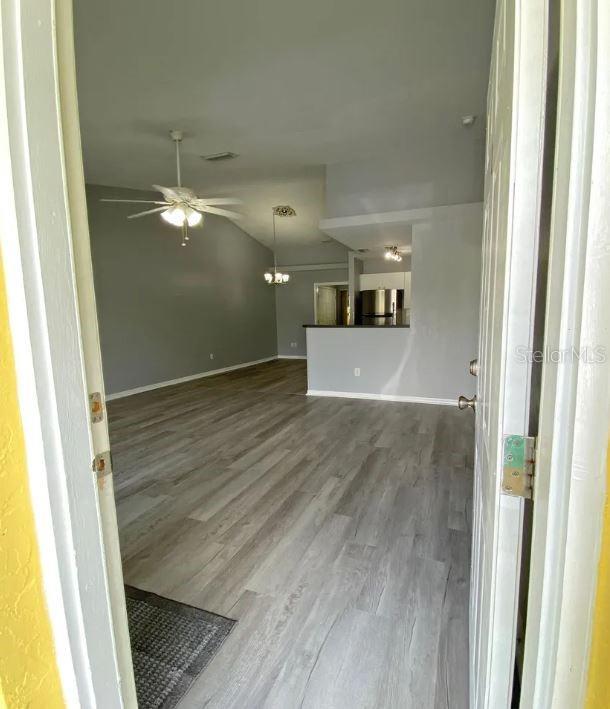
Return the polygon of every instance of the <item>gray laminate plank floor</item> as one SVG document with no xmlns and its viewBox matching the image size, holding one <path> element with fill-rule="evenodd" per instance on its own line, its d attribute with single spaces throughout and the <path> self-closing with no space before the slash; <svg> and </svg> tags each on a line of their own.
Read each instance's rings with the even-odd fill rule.
<svg viewBox="0 0 610 709">
<path fill-rule="evenodd" d="M 181 709 L 201 707 L 349 709 L 374 708 L 460 709 L 468 704 L 468 589 L 470 556 L 473 417 L 445 406 L 306 397 L 305 362 L 281 360 L 110 402 L 109 409 L 117 502 L 126 583 L 239 620 L 234 631 L 179 705 Z"/>
</svg>

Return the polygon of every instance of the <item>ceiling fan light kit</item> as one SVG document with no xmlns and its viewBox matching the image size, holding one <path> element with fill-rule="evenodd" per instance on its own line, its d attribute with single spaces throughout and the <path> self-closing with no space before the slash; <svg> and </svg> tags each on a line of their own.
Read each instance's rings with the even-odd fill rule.
<svg viewBox="0 0 610 709">
<path fill-rule="evenodd" d="M 277 270 L 276 247 L 276 232 L 275 217 L 292 217 L 296 216 L 296 211 L 291 207 L 287 205 L 281 205 L 272 208 L 273 232 L 273 259 L 274 257 L 273 269 L 268 271 L 263 275 L 266 283 L 274 286 L 287 284 L 290 278 L 289 274 L 281 272 Z"/>
<path fill-rule="evenodd" d="M 181 177 L 180 145 L 183 139 L 183 132 L 176 130 L 171 130 L 170 136 L 175 145 L 177 187 L 166 187 L 158 185 L 153 185 L 154 189 L 163 195 L 164 200 L 132 200 L 103 198 L 102 202 L 150 204 L 159 206 L 127 216 L 130 220 L 151 214 L 158 213 L 165 222 L 181 229 L 182 235 L 181 246 L 185 246 L 189 239 L 188 228 L 202 225 L 204 218 L 204 213 L 211 213 L 234 220 L 241 218 L 241 214 L 220 208 L 220 205 L 234 205 L 241 204 L 240 200 L 229 198 L 212 198 L 198 197 L 193 190 L 182 186 Z"/>
<path fill-rule="evenodd" d="M 168 223 L 179 228 L 186 222 L 188 226 L 193 227 L 197 226 L 203 222 L 203 215 L 200 213 L 188 207 L 184 208 L 177 206 L 175 206 L 161 213 L 161 217 Z"/>
</svg>

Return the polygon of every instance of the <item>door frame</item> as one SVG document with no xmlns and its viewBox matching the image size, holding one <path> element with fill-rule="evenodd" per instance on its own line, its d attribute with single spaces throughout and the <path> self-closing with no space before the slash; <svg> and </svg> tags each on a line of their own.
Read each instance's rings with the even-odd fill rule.
<svg viewBox="0 0 610 709">
<path fill-rule="evenodd" d="M 536 460 L 533 527 L 521 701 L 521 707 L 550 707 L 564 709 L 583 706 L 586 692 L 594 606 L 597 587 L 600 548 L 606 490 L 606 457 L 610 412 L 609 368 L 610 346 L 610 291 L 610 181 L 606 172 L 610 157 L 610 6 L 596 0 L 561 3 L 559 84 L 547 298 L 545 321 L 544 352 L 580 352 L 595 357 L 594 347 L 605 347 L 606 363 L 582 361 L 571 355 L 559 364 L 546 360 L 543 366 L 540 415 Z"/>
<path fill-rule="evenodd" d="M 55 646 L 55 653 L 66 706 L 113 708 L 135 705 L 125 701 L 123 691 L 130 686 L 130 674 L 121 673 L 115 635 L 128 636 L 127 625 L 115 627 L 107 570 L 113 550 L 104 540 L 97 477 L 91 466 L 96 451 L 90 423 L 87 381 L 79 299 L 93 297 L 93 283 L 89 281 L 89 294 L 78 290 L 75 271 L 75 248 L 72 218 L 75 194 L 69 187 L 70 180 L 83 183 L 83 175 L 66 162 L 64 138 L 79 126 L 76 102 L 63 102 L 59 74 L 60 35 L 73 39 L 70 0 L 30 0 L 26 3 L 0 0 L 0 185 L 5 200 L 0 215 L 0 246 L 5 274 L 10 327 L 14 350 L 19 404 L 23 424 L 29 484 L 38 543 L 46 604 Z M 82 189 L 79 207 L 87 212 Z M 73 50 L 67 45 L 69 59 L 74 62 Z"/>
<path fill-rule="evenodd" d="M 75 275 L 72 215 L 75 207 L 86 214 L 85 192 L 68 189 L 68 180 L 82 180 L 65 156 L 65 131 L 79 125 L 76 102 L 62 102 L 58 77 L 58 24 L 62 33 L 72 33 L 68 0 L 32 0 L 25 5 L 0 0 L 0 186 L 6 201 L 0 215 L 0 237 L 30 484 L 46 598 L 66 705 L 111 708 L 125 706 L 115 637 L 128 629 L 113 612 L 106 567 L 108 551 L 101 526 L 99 492 L 90 466 L 95 448 L 89 423 L 83 337 L 79 319 L 79 300 L 86 296 Z M 557 395 L 546 410 L 549 417 L 547 458 L 541 450 L 536 484 L 552 484 L 551 499 L 567 501 L 540 518 L 535 526 L 526 647 L 523 706 L 551 706 L 531 698 L 551 698 L 557 707 L 579 706 L 586 680 L 605 482 L 596 472 L 607 443 L 608 386 L 599 370 L 590 377 L 583 369 L 544 380 L 542 397 L 556 386 Z M 574 53 L 562 49 L 563 77 L 573 72 L 574 98 L 564 117 L 567 134 L 558 142 L 557 165 L 568 167 L 565 225 L 558 215 L 553 229 L 565 228 L 568 252 L 554 251 L 550 277 L 561 276 L 562 304 L 548 304 L 549 332 L 558 332 L 566 342 L 567 329 L 583 314 L 578 343 L 608 337 L 603 318 L 610 318 L 604 278 L 608 278 L 609 186 L 604 164 L 610 156 L 610 139 L 599 126 L 609 118 L 610 8 L 595 0 L 562 3 L 565 20 L 578 12 L 578 22 L 563 25 L 573 36 Z M 561 459 L 566 441 L 572 441 L 569 461 Z M 569 704 L 571 679 L 579 702 Z M 576 287 L 586 280 L 587 290 L 584 299 Z M 593 554 L 578 554 L 583 547 L 595 549 Z M 591 475 L 583 476 L 583 462 L 590 467 Z M 560 318 L 552 330 L 549 315 Z M 595 176 L 596 189 L 586 189 Z"/>
</svg>

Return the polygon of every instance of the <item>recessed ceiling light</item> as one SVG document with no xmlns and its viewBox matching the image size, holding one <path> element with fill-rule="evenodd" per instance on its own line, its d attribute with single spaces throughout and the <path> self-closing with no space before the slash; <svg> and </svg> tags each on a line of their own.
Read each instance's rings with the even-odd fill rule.
<svg viewBox="0 0 610 709">
<path fill-rule="evenodd" d="M 470 114 L 461 117 L 461 121 L 463 126 L 465 127 L 469 127 L 473 125 L 475 123 L 476 119 L 476 115 Z"/>
</svg>

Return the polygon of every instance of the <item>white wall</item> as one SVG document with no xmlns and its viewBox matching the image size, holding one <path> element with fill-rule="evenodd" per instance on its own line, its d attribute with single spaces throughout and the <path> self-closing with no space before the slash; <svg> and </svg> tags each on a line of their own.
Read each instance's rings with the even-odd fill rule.
<svg viewBox="0 0 610 709">
<path fill-rule="evenodd" d="M 415 226 L 413 235 L 411 328 L 381 329 L 366 328 L 340 329 L 307 329 L 309 390 L 454 400 L 461 394 L 471 396 L 475 391 L 475 379 L 468 374 L 468 361 L 477 356 L 478 338 L 482 205 L 475 205 L 458 219 L 433 225 Z M 354 368 L 360 368 L 360 377 L 354 376 Z"/>
</svg>

